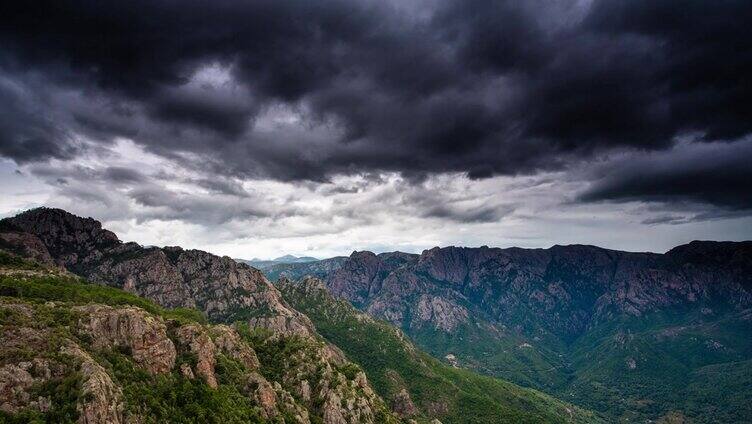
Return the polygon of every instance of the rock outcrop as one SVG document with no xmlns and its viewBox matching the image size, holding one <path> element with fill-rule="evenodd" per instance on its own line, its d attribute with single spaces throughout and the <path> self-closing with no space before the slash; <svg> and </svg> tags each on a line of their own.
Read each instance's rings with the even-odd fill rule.
<svg viewBox="0 0 752 424">
<path fill-rule="evenodd" d="M 39 263 L 46 265 L 55 265 L 55 262 L 44 244 L 35 236 L 31 234 L 7 228 L 3 231 L 2 227 L 0 227 L 0 248 L 4 248 L 22 257 L 29 258 Z"/>
<path fill-rule="evenodd" d="M 215 351 L 216 349 L 214 343 L 205 329 L 199 325 L 195 324 L 191 324 L 181 326 L 175 330 L 175 336 L 179 347 L 183 350 L 189 352 L 196 356 L 195 374 L 203 378 L 210 387 L 215 388 L 218 386 L 214 370 L 216 363 Z"/>
<path fill-rule="evenodd" d="M 413 316 L 411 327 L 421 327 L 427 323 L 433 324 L 436 329 L 451 333 L 461 323 L 467 322 L 468 318 L 468 311 L 463 307 L 441 297 L 424 294 L 419 297 Z"/>
<path fill-rule="evenodd" d="M 351 254 L 350 259 L 327 276 L 327 287 L 336 295 L 347 299 L 357 307 L 362 307 L 374 296 L 381 291 L 383 280 L 393 271 L 404 264 L 415 260 L 415 255 L 410 255 L 397 252 L 379 255 L 367 251 L 357 252 Z"/>
<path fill-rule="evenodd" d="M 418 411 L 413 402 L 407 390 L 403 388 L 395 395 L 392 408 L 394 412 L 403 417 L 408 417 L 416 415 Z"/>
<path fill-rule="evenodd" d="M 114 384 L 106 370 L 76 344 L 70 342 L 61 349 L 61 353 L 72 356 L 80 363 L 79 368 L 82 378 L 82 396 L 77 406 L 79 414 L 78 424 L 117 424 L 124 423 L 123 410 L 124 410 L 122 389 Z"/>
<path fill-rule="evenodd" d="M 78 312 L 82 315 L 79 321 L 80 331 L 89 336 L 95 349 L 125 349 L 139 366 L 153 374 L 167 373 L 175 366 L 176 350 L 173 342 L 167 335 L 166 327 L 161 318 L 155 317 L 136 307 L 117 308 L 101 305 L 88 305 L 74 308 Z"/>
<path fill-rule="evenodd" d="M 260 364 L 253 348 L 243 341 L 234 329 L 226 325 L 217 325 L 212 328 L 212 335 L 214 339 L 214 343 L 218 351 L 237 361 L 250 370 L 255 370 L 259 368 Z"/>
<path fill-rule="evenodd" d="M 251 373 L 248 377 L 246 388 L 247 393 L 260 405 L 263 417 L 270 420 L 280 417 L 285 413 L 295 419 L 294 424 L 310 424 L 310 420 L 308 410 L 296 402 L 292 396 L 286 391 L 282 387 L 279 383 L 271 383 L 258 373 Z"/>
<path fill-rule="evenodd" d="M 31 393 L 32 387 L 45 381 L 49 373 L 49 365 L 42 359 L 34 361 L 24 361 L 6 364 L 0 367 L 0 411 L 8 413 L 17 413 L 24 409 L 29 408 L 44 411 L 49 410 L 50 399 L 47 397 L 33 397 Z"/>
</svg>

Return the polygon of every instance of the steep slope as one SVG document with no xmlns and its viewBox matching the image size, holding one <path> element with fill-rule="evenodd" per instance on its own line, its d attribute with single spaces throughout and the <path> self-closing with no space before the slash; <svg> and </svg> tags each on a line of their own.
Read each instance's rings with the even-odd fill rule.
<svg viewBox="0 0 752 424">
<path fill-rule="evenodd" d="M 371 388 L 363 372 L 324 343 L 310 337 L 276 334 L 240 323 L 235 326 L 205 324 L 200 313 L 188 310 L 166 310 L 150 302 L 117 289 L 90 284 L 59 270 L 53 270 L 0 252 L 0 422 L 16 423 L 37 422 L 104 424 L 158 422 L 255 423 L 394 423 L 398 421 Z"/>
<path fill-rule="evenodd" d="M 179 247 L 143 247 L 135 243 L 122 243 L 113 232 L 102 229 L 100 223 L 90 218 L 81 218 L 59 209 L 39 208 L 3 220 L 0 224 L 0 247 L 29 257 L 32 249 L 34 255 L 84 277 L 93 282 L 117 287 L 146 298 L 168 308 L 185 307 L 200 309 L 212 320 L 228 322 L 243 320 L 254 326 L 264 326 L 278 333 L 306 335 L 313 333 L 310 321 L 303 315 L 286 305 L 277 291 L 258 269 L 236 262 L 228 257 L 220 257 L 196 250 L 184 250 Z"/>
<path fill-rule="evenodd" d="M 261 358 L 260 378 L 231 363 L 224 363 L 236 371 L 232 376 L 235 385 L 252 391 L 240 391 L 244 403 L 256 393 L 265 419 L 289 422 L 321 422 L 329 424 L 391 422 L 397 421 L 370 387 L 365 375 L 345 359 L 339 349 L 322 341 L 308 318 L 288 305 L 274 286 L 256 269 L 203 252 L 178 248 L 144 248 L 134 243 L 123 243 L 93 219 L 77 217 L 61 210 L 42 208 L 0 221 L 0 250 L 8 265 L 33 268 L 3 280 L 8 285 L 1 293 L 14 297 L 104 303 L 134 303 L 154 313 L 153 304 L 118 290 L 89 285 L 84 289 L 67 281 L 38 279 L 38 270 L 14 256 L 9 256 L 2 251 L 37 259 L 45 266 L 74 272 L 102 285 L 113 286 L 152 300 L 166 308 L 196 308 L 204 312 L 210 321 L 232 323 Z M 187 369 L 168 360 L 159 367 L 159 374 L 178 375 L 165 386 L 160 386 L 161 382 L 144 379 L 127 382 L 134 391 L 142 391 L 155 384 L 163 390 L 157 395 L 168 398 L 185 384 L 184 377 L 205 375 L 220 360 L 195 358 L 193 337 L 202 337 L 202 345 L 211 346 L 201 334 L 210 334 L 214 328 L 177 330 L 174 343 L 179 350 L 182 342 L 196 369 Z M 149 410 L 146 415 L 162 414 L 161 422 L 203 421 L 201 411 L 182 408 L 187 405 L 162 405 L 157 412 Z M 278 399 L 290 400 L 293 409 L 271 411 Z M 216 409 L 221 401 L 211 394 L 186 394 L 200 396 Z M 152 398 L 139 397 L 132 402 L 139 407 L 153 406 Z M 107 315 L 106 322 L 121 322 L 118 313 L 96 310 Z M 46 412 L 46 404 L 23 404 L 42 413 Z M 219 380 L 215 377 L 205 379 L 208 387 L 216 387 Z M 233 422 L 249 422 L 248 414 L 244 413 Z M 25 283 L 25 273 L 33 277 L 31 283 Z M 79 340 L 73 340 L 81 349 L 88 350 Z M 77 369 L 68 367 L 66 373 L 75 373 Z M 117 379 L 115 369 L 107 375 Z M 302 419 L 295 418 L 302 413 L 308 414 Z M 134 375 L 128 370 L 123 378 Z M 231 393 L 233 400 L 241 395 Z M 7 412 L 20 412 L 16 407 Z M 151 323 L 153 317 L 143 318 Z"/>
<path fill-rule="evenodd" d="M 341 346 L 348 357 L 362 366 L 370 377 L 376 391 L 392 403 L 393 409 L 406 418 L 413 418 L 421 421 L 436 418 L 445 423 L 477 423 L 600 422 L 599 418 L 588 412 L 551 398 L 541 393 L 492 378 L 482 376 L 446 365 L 416 349 L 399 330 L 384 322 L 375 320 L 367 315 L 359 312 L 347 302 L 335 299 L 319 279 L 306 278 L 296 283 L 282 278 L 277 284 L 287 301 L 310 317 L 322 335 L 331 342 Z"/>
<path fill-rule="evenodd" d="M 752 357 L 749 350 L 752 328 L 746 312 L 752 305 L 752 243 L 694 242 L 662 254 L 621 252 L 589 246 L 555 246 L 549 249 L 436 248 L 423 252 L 418 258 L 393 265 L 368 252 L 355 252 L 343 266 L 322 278 L 333 293 L 374 316 L 394 323 L 436 358 L 450 357 L 460 365 L 542 390 L 623 419 L 657 419 L 668 413 L 681 413 L 707 423 L 720 411 L 736 421 L 752 420 L 748 408 L 737 408 L 731 400 L 700 395 L 706 378 L 705 367 L 733 363 L 744 369 Z"/>
</svg>

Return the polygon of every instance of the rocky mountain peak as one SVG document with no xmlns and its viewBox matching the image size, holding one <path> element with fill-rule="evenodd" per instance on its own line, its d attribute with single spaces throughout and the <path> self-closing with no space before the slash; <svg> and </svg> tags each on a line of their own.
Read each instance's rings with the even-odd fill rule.
<svg viewBox="0 0 752 424">
<path fill-rule="evenodd" d="M 63 210 L 43 207 L 30 210 L 11 218 L 3 219 L 4 229 L 11 232 L 16 231 L 34 235 L 46 248 L 58 265 L 65 266 L 72 266 L 77 264 L 92 252 L 116 246 L 121 243 L 117 236 L 110 231 L 103 229 L 100 222 L 91 218 L 78 217 Z"/>
<path fill-rule="evenodd" d="M 368 251 L 353 251 L 350 255 L 350 259 L 355 260 L 374 260 L 377 256 L 374 252 Z"/>
<path fill-rule="evenodd" d="M 298 284 L 307 292 L 324 291 L 328 291 L 327 287 L 321 279 L 309 276 L 302 279 Z"/>
<path fill-rule="evenodd" d="M 675 247 L 667 252 L 666 255 L 682 261 L 698 264 L 705 264 L 709 265 L 726 263 L 730 261 L 741 265 L 746 264 L 752 264 L 752 241 L 740 242 L 725 242 L 703 241 L 695 240 L 687 244 Z"/>
<path fill-rule="evenodd" d="M 423 250 L 419 256 L 419 261 L 428 259 L 434 255 L 438 254 L 441 250 L 442 248 L 438 246 L 436 246 L 430 249 Z"/>
<path fill-rule="evenodd" d="M 117 236 L 110 231 L 103 229 L 101 222 L 89 217 L 85 218 L 74 215 L 61 209 L 41 207 L 26 211 L 7 220 L 12 224 L 25 231 L 33 233 L 47 243 L 63 242 L 67 241 L 74 242 L 91 242 L 99 244 L 112 244 L 120 242 Z"/>
<path fill-rule="evenodd" d="M 247 320 L 256 326 L 266 326 L 280 333 L 313 334 L 313 326 L 307 318 L 286 304 L 279 293 L 260 271 L 245 264 L 240 264 L 228 257 L 221 257 L 198 250 L 185 250 L 179 247 L 143 247 L 134 242 L 122 243 L 114 233 L 102 228 L 101 223 L 91 218 L 83 218 L 58 209 L 39 208 L 3 220 L 0 229 L 0 246 L 16 252 L 40 251 L 39 256 L 47 255 L 55 263 L 94 282 L 115 286 L 155 301 L 166 307 L 188 307 L 200 309 L 213 319 L 220 321 Z M 248 310 L 256 311 L 249 315 Z"/>
</svg>

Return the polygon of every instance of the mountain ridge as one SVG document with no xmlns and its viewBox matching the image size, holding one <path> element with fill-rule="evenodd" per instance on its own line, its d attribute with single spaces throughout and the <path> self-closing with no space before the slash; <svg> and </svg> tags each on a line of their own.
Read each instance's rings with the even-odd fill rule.
<svg viewBox="0 0 752 424">
<path fill-rule="evenodd" d="M 589 245 L 553 246 L 549 249 L 436 247 L 400 263 L 387 263 L 371 252 L 355 252 L 334 271 L 316 274 L 336 296 L 349 300 L 360 309 L 401 328 L 422 347 L 439 359 L 449 355 L 461 365 L 563 397 L 619 419 L 658 419 L 685 400 L 644 385 L 668 376 L 668 369 L 684 377 L 670 379 L 670 386 L 679 394 L 688 386 L 695 386 L 695 405 L 685 404 L 684 408 L 707 423 L 715 400 L 698 395 L 707 388 L 696 382 L 705 367 L 746 360 L 752 356 L 748 342 L 752 329 L 743 312 L 752 306 L 752 242 L 692 241 L 663 253 L 618 251 Z M 720 402 L 732 421 L 752 419 L 752 410 Z M 307 273 L 303 264 L 290 276 L 299 277 Z M 593 368 L 594 363 L 608 364 Z"/>
<path fill-rule="evenodd" d="M 249 260 L 245 259 L 235 258 L 236 262 L 244 263 L 251 266 L 265 271 L 277 265 L 296 264 L 315 262 L 319 261 L 318 258 L 307 256 L 298 257 L 293 255 L 289 254 L 275 258 L 267 260 L 255 258 Z"/>
</svg>

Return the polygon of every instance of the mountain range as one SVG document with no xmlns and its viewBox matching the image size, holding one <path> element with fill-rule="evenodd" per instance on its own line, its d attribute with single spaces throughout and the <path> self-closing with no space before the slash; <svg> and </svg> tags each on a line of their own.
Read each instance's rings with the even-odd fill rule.
<svg viewBox="0 0 752 424">
<path fill-rule="evenodd" d="M 293 280 L 309 274 L 321 278 L 330 292 L 374 317 L 388 321 L 405 332 L 421 348 L 448 363 L 538 389 L 604 414 L 609 419 L 623 421 L 671 419 L 695 422 L 752 422 L 752 328 L 752 242 L 717 242 L 695 241 L 662 254 L 624 252 L 583 245 L 557 246 L 547 249 L 445 247 L 429 249 L 420 254 L 355 252 L 345 260 L 323 263 L 295 264 L 278 273 Z"/>
<path fill-rule="evenodd" d="M 584 245 L 558 246 L 546 249 L 444 247 L 427 250 L 420 254 L 355 252 L 348 257 L 275 265 L 264 272 L 230 258 L 178 247 L 146 247 L 122 241 L 92 218 L 82 218 L 58 209 L 39 208 L 0 221 L 0 300 L 3 341 L 0 345 L 0 410 L 6 420 L 63 418 L 80 422 L 142 422 L 145 416 L 211 416 L 218 407 L 230 412 L 215 416 L 229 422 L 405 422 L 484 423 L 507 422 L 752 422 L 752 242 L 691 242 L 662 254 L 625 252 Z M 190 405 L 178 404 L 171 395 L 187 390 L 196 401 Z"/>
<path fill-rule="evenodd" d="M 178 247 L 146 247 L 123 241 L 92 218 L 82 218 L 59 209 L 38 208 L 0 222 L 0 422 L 40 422 L 119 423 L 165 422 L 346 424 L 351 423 L 493 423 L 504 422 L 599 423 L 604 417 L 536 390 L 448 365 L 419 350 L 398 328 L 373 319 L 331 295 L 322 281 L 308 278 L 293 282 L 282 278 L 275 287 L 258 269 L 228 258 Z M 316 295 L 299 297 L 309 291 Z"/>
<path fill-rule="evenodd" d="M 262 270 L 267 270 L 277 265 L 294 264 L 316 262 L 320 260 L 316 258 L 308 256 L 296 256 L 288 254 L 276 258 L 267 260 L 255 258 L 249 260 L 243 259 L 234 259 L 237 261 Z"/>
</svg>

